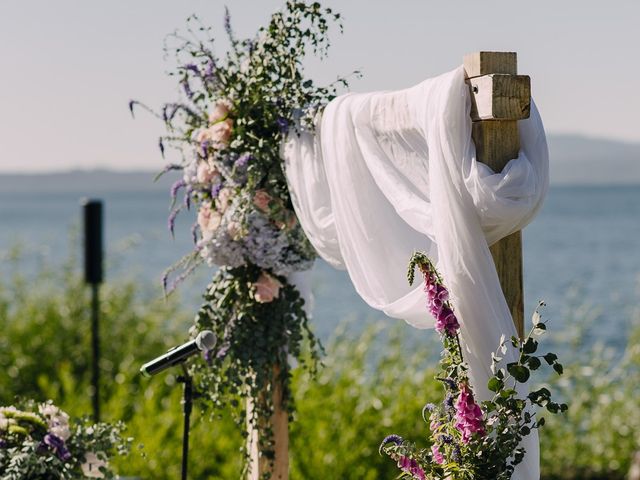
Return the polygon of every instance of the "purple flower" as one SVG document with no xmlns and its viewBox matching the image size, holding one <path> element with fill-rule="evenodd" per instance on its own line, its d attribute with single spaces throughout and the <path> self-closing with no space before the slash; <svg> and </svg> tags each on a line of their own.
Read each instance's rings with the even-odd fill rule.
<svg viewBox="0 0 640 480">
<path fill-rule="evenodd" d="M 194 188 L 190 185 L 188 185 L 186 190 L 185 193 L 183 201 L 183 206 L 189 210 L 190 210 L 191 202 L 191 194 Z"/>
<path fill-rule="evenodd" d="M 173 183 L 170 190 L 170 195 L 173 203 L 174 202 L 176 201 L 177 195 L 179 191 L 182 187 L 186 186 L 186 181 L 185 183 L 184 179 L 179 179 Z"/>
<path fill-rule="evenodd" d="M 135 118 L 134 111 L 134 107 L 138 102 L 134 100 L 130 100 L 128 104 L 129 109 L 131 114 L 133 118 Z"/>
<path fill-rule="evenodd" d="M 231 18 L 229 9 L 225 6 L 224 21 L 224 26 L 225 30 L 230 38 L 231 39 L 233 39 L 233 32 L 231 24 Z"/>
<path fill-rule="evenodd" d="M 460 389 L 460 393 L 455 403 L 456 413 L 455 422 L 455 426 L 462 434 L 462 439 L 463 443 L 469 443 L 474 433 L 484 437 L 485 433 L 483 414 L 481 409 L 474 399 L 473 393 L 467 383 L 462 383 Z"/>
<path fill-rule="evenodd" d="M 403 443 L 403 438 L 400 436 L 395 434 L 391 434 L 391 435 L 386 436 L 383 440 L 380 446 L 380 448 L 381 448 L 387 444 L 392 443 L 399 445 Z"/>
<path fill-rule="evenodd" d="M 220 182 L 212 186 L 211 191 L 211 197 L 213 198 L 217 198 L 218 195 L 223 187 L 223 183 Z"/>
<path fill-rule="evenodd" d="M 288 131 L 289 127 L 289 123 L 287 119 L 283 117 L 278 117 L 276 121 L 276 124 L 280 132 L 284 134 Z"/>
<path fill-rule="evenodd" d="M 177 216 L 180 211 L 180 207 L 176 209 L 172 210 L 168 218 L 167 222 L 167 226 L 172 236 L 174 236 L 174 232 L 175 222 Z"/>
<path fill-rule="evenodd" d="M 190 87 L 189 83 L 187 79 L 184 79 L 182 82 L 182 86 L 185 93 L 188 98 L 190 99 L 193 97 L 193 93 Z"/>
<path fill-rule="evenodd" d="M 66 447 L 63 439 L 52 434 L 46 434 L 43 440 L 43 442 L 53 450 L 60 459 L 64 461 L 67 461 L 72 458 L 70 453 Z"/>
<path fill-rule="evenodd" d="M 194 245 L 195 243 L 196 245 L 198 240 L 197 235 L 197 231 L 199 227 L 198 222 L 195 222 L 192 226 L 190 232 L 191 230 L 191 233 Z"/>
<path fill-rule="evenodd" d="M 205 78 L 209 79 L 209 78 L 213 77 L 214 72 L 216 67 L 215 63 L 213 59 L 209 59 L 205 73 Z"/>
<path fill-rule="evenodd" d="M 208 155 L 208 149 L 210 145 L 210 141 L 209 140 L 205 140 L 200 143 L 201 150 L 201 156 L 202 158 L 206 158 Z"/>
<path fill-rule="evenodd" d="M 236 160 L 234 164 L 236 168 L 245 168 L 249 162 L 249 161 L 253 159 L 252 155 L 248 153 L 245 153 L 239 157 Z"/>
<path fill-rule="evenodd" d="M 187 71 L 191 71 L 197 75 L 201 75 L 200 74 L 199 68 L 195 65 L 196 64 L 191 63 L 184 65 L 183 69 L 184 68 Z"/>
</svg>

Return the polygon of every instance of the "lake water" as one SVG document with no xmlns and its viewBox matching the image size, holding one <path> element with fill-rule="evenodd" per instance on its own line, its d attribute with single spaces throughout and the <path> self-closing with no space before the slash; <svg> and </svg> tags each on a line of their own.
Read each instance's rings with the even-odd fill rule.
<svg viewBox="0 0 640 480">
<path fill-rule="evenodd" d="M 525 293 L 526 312 L 528 317 L 540 298 L 548 303 L 544 316 L 552 321 L 553 329 L 585 326 L 590 339 L 602 339 L 615 347 L 622 346 L 640 297 L 640 186 L 619 187 L 555 187 L 550 190 L 544 209 L 524 233 Z M 106 276 L 109 281 L 133 275 L 146 285 L 159 285 L 162 270 L 191 249 L 189 228 L 194 218 L 188 213 L 178 220 L 175 241 L 166 230 L 167 193 L 161 188 L 144 191 L 107 187 L 92 190 L 92 195 L 105 201 L 105 226 L 108 261 Z M 5 255 L 11 247 L 20 244 L 28 258 L 26 269 L 33 268 L 40 259 L 58 263 L 72 254 L 80 257 L 80 252 L 70 252 L 70 232 L 79 227 L 82 187 L 59 189 L 49 184 L 35 190 L 22 191 L 18 188 L 0 190 L 0 255 Z M 335 271 L 323 262 L 317 262 L 313 285 L 316 302 L 313 324 L 321 337 L 326 339 L 337 324 L 346 318 L 363 325 L 385 317 L 371 309 L 358 297 L 344 272 Z M 184 304 L 195 310 L 209 273 L 203 269 L 180 289 Z M 0 274 L 6 274 L 7 261 L 2 260 Z"/>
</svg>

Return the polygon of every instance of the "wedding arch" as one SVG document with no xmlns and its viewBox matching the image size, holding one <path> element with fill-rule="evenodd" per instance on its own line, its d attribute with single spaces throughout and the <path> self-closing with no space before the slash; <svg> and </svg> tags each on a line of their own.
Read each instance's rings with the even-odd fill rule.
<svg viewBox="0 0 640 480">
<path fill-rule="evenodd" d="M 305 76 L 302 61 L 308 52 L 324 56 L 329 46 L 327 35 L 330 23 L 340 24 L 340 15 L 318 4 L 290 0 L 253 39 L 236 39 L 227 13 L 224 24 L 232 47 L 224 59 L 215 54 L 210 29 L 191 17 L 187 34 L 173 36 L 177 76 L 184 93 L 182 101 L 165 104 L 158 114 L 137 101 L 129 106 L 149 109 L 165 123 L 168 133 L 159 140 L 160 150 L 174 148 L 181 158 L 164 169 L 183 171 L 171 190 L 173 202 L 168 224 L 172 234 L 177 213 L 195 208 L 198 216 L 193 226 L 194 250 L 168 271 L 163 282 L 168 291 L 202 262 L 217 268 L 190 333 L 211 330 L 219 340 L 189 369 L 208 404 L 215 407 L 236 406 L 238 397 L 245 399 L 237 420 L 246 431 L 245 472 L 251 479 L 288 479 L 288 422 L 294 405 L 289 386 L 292 357 L 313 371 L 321 349 L 308 325 L 309 269 L 318 255 L 336 268 L 346 269 L 359 295 L 370 305 L 417 328 L 435 327 L 452 357 L 444 381 L 449 397 L 457 396 L 457 413 L 448 412 L 449 428 L 432 419 L 431 430 L 439 432 L 431 452 L 411 453 L 397 436 L 386 441 L 404 452 L 397 457 L 400 469 L 413 478 L 460 478 L 492 459 L 489 446 L 496 423 L 506 426 L 509 448 L 492 445 L 500 474 L 485 478 L 539 479 L 537 429 L 544 424 L 535 417 L 534 406 L 545 406 L 554 413 L 567 407 L 552 403 L 547 389 L 527 393 L 529 372 L 540 367 L 536 336 L 546 327 L 537 320 L 529 336 L 524 333 L 521 229 L 534 218 L 548 189 L 548 153 L 542 120 L 531 98 L 529 77 L 518 75 L 515 52 L 480 52 L 468 55 L 460 67 L 402 91 L 337 95 L 337 85 L 349 86 L 345 77 L 328 86 L 318 86 Z M 411 256 L 410 284 L 418 267 L 424 281 L 407 287 L 404 267 Z M 556 356 L 543 356 L 547 363 L 561 372 Z"/>
</svg>

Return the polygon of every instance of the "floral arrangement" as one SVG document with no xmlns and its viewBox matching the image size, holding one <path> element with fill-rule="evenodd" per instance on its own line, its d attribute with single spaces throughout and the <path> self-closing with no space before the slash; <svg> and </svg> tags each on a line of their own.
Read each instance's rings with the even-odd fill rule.
<svg viewBox="0 0 640 480">
<path fill-rule="evenodd" d="M 275 408 L 269 395 L 264 395 L 276 381 L 284 385 L 284 406 L 290 408 L 288 356 L 312 368 L 318 359 L 320 347 L 309 328 L 304 302 L 288 275 L 311 268 L 316 256 L 294 213 L 280 154 L 281 143 L 289 133 L 313 128 L 313 118 L 336 94 L 336 88 L 348 85 L 343 77 L 327 87 L 319 87 L 304 76 L 302 62 L 308 52 L 324 58 L 329 46 L 327 34 L 330 22 L 339 23 L 340 16 L 314 2 L 288 1 L 253 38 L 238 40 L 233 32 L 228 11 L 223 22 L 232 49 L 221 59 L 216 55 L 211 30 L 194 17 L 189 18 L 187 34 L 171 36 L 178 45 L 165 48 L 175 56 L 178 67 L 172 74 L 178 78 L 183 94 L 181 102 L 165 104 L 159 113 L 134 100 L 130 104 L 132 114 L 136 106 L 145 108 L 164 122 L 169 133 L 158 141 L 162 154 L 170 147 L 179 153 L 180 163 L 169 163 L 162 173 L 177 169 L 183 174 L 171 187 L 172 206 L 168 221 L 169 229 L 173 235 L 175 218 L 181 212 L 195 209 L 198 217 L 191 228 L 195 249 L 166 272 L 163 282 L 166 291 L 170 291 L 200 264 L 219 267 L 205 293 L 204 301 L 190 334 L 206 329 L 214 330 L 219 340 L 214 350 L 205 353 L 205 360 L 191 365 L 191 372 L 208 403 L 217 406 L 237 402 L 237 397 L 250 397 L 255 405 L 250 421 L 257 427 L 259 418 L 269 418 Z M 262 453 L 269 454 L 272 441 L 268 434 L 260 437 Z M 310 355 L 303 349 L 305 338 L 310 346 Z M 246 425 L 242 413 L 238 418 L 239 425 Z"/>
<path fill-rule="evenodd" d="M 488 390 L 495 393 L 491 400 L 478 403 L 468 377 L 468 367 L 464 360 L 459 335 L 460 327 L 443 280 L 430 260 L 422 253 L 415 253 L 411 259 L 409 267 L 409 283 L 413 283 L 416 267 L 424 276 L 428 310 L 434 317 L 444 348 L 440 364 L 441 370 L 437 378 L 444 387 L 445 397 L 441 405 L 427 404 L 423 410 L 423 419 L 429 426 L 429 448 L 419 448 L 397 435 L 390 435 L 383 440 L 380 450 L 396 461 L 401 472 L 401 478 L 465 480 L 506 480 L 511 478 L 516 465 L 522 461 L 526 452 L 520 444 L 523 438 L 544 425 L 544 417 L 533 415 L 537 407 L 544 407 L 552 414 L 566 411 L 568 406 L 551 401 L 551 392 L 545 387 L 530 392 L 525 398 L 519 398 L 518 385 L 527 382 L 531 371 L 541 368 L 543 361 L 552 367 L 560 375 L 564 370 L 555 353 L 537 354 L 538 337 L 547 330 L 537 308 L 533 318 L 533 326 L 523 340 L 513 337 L 508 341 L 503 337 L 491 360 L 492 377 L 488 380 Z M 504 365 L 503 356 L 508 352 L 509 344 L 519 352 L 518 360 Z"/>
<path fill-rule="evenodd" d="M 50 402 L 37 405 L 30 403 L 23 410 L 12 407 L 0 407 L 0 480 L 14 480 L 29 479 L 33 480 L 101 478 L 111 479 L 116 477 L 107 460 L 114 454 L 125 455 L 128 451 L 131 439 L 122 439 L 123 424 L 110 425 L 105 423 L 92 424 L 87 420 L 72 424 L 68 415 Z"/>
</svg>

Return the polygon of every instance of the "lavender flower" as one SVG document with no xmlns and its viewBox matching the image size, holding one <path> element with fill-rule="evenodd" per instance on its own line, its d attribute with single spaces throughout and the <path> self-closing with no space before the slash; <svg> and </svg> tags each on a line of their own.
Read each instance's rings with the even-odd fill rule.
<svg viewBox="0 0 640 480">
<path fill-rule="evenodd" d="M 173 183 L 170 190 L 170 194 L 172 202 L 175 202 L 179 191 L 182 187 L 186 186 L 187 184 L 184 179 L 179 179 Z"/>
<path fill-rule="evenodd" d="M 66 461 L 71 460 L 71 455 L 69 451 L 66 447 L 64 440 L 52 434 L 46 434 L 43 440 L 44 443 L 52 449 L 61 460 Z"/>
<path fill-rule="evenodd" d="M 172 236 L 174 236 L 175 219 L 180 211 L 180 207 L 176 209 L 172 210 L 168 218 L 167 222 L 167 226 Z"/>
<path fill-rule="evenodd" d="M 239 157 L 235 160 L 234 164 L 236 168 L 243 169 L 246 167 L 250 160 L 254 160 L 252 155 L 248 153 L 244 153 Z"/>
<path fill-rule="evenodd" d="M 199 76 L 200 74 L 200 72 L 199 67 L 192 63 L 190 63 L 185 65 L 184 66 L 183 68 L 187 71 L 191 71 L 195 74 Z"/>
<path fill-rule="evenodd" d="M 193 91 L 192 91 L 190 86 L 188 80 L 185 78 L 181 83 L 184 91 L 187 97 L 190 99 L 193 97 Z"/>
<path fill-rule="evenodd" d="M 208 62 L 206 70 L 204 75 L 206 79 L 210 79 L 213 77 L 216 66 L 214 60 L 210 58 Z"/>
<path fill-rule="evenodd" d="M 396 445 L 401 445 L 404 441 L 402 437 L 398 435 L 394 434 L 393 434 L 386 436 L 381 443 L 379 448 L 380 450 L 386 445 L 390 443 L 392 443 Z"/>
<path fill-rule="evenodd" d="M 223 187 L 223 183 L 221 182 L 218 183 L 212 186 L 211 191 L 211 197 L 213 198 L 217 198 L 219 194 Z"/>
<path fill-rule="evenodd" d="M 191 195 L 193 191 L 193 186 L 189 185 L 188 185 L 186 189 L 185 194 L 183 200 L 183 206 L 188 210 L 190 210 L 191 202 Z"/>
</svg>

